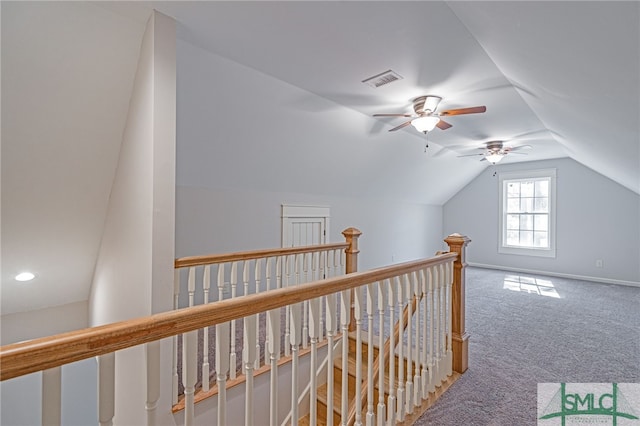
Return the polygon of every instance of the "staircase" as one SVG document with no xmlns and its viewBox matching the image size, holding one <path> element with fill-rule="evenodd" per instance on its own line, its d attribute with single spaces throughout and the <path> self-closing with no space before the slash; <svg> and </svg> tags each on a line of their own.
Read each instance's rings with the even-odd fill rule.
<svg viewBox="0 0 640 426">
<path fill-rule="evenodd" d="M 342 358 L 337 358 L 334 363 L 333 370 L 333 395 L 328 395 L 328 384 L 324 383 L 318 387 L 317 412 L 317 418 L 315 423 L 311 421 L 308 414 L 299 419 L 298 425 L 310 425 L 315 424 L 321 426 L 328 425 L 327 416 L 330 397 L 333 402 L 333 425 L 342 425 Z M 439 386 L 416 408 L 413 404 L 413 398 L 408 404 L 405 396 L 404 400 L 405 408 L 402 421 L 397 416 L 397 407 L 393 417 L 395 425 L 410 425 L 431 406 L 435 403 L 441 394 L 445 392 L 461 375 L 455 372 Z M 361 374 L 362 378 L 361 391 L 361 422 L 366 424 L 367 412 L 378 416 L 377 409 L 380 395 L 379 391 L 378 378 L 374 377 L 373 397 L 372 402 L 368 400 L 368 385 L 367 381 L 369 346 L 367 342 L 362 341 L 362 363 Z M 348 379 L 348 387 L 347 394 L 349 411 L 346 423 L 350 426 L 355 424 L 356 388 L 356 352 L 357 346 L 355 333 L 351 332 L 349 336 Z M 394 387 L 390 385 L 390 380 L 388 368 L 388 354 L 384 353 L 387 367 L 384 373 L 384 402 L 387 408 L 399 401 L 396 394 L 390 402 L 388 391 Z M 407 363 L 405 358 L 405 370 L 404 377 L 409 377 L 413 379 L 415 370 L 413 366 L 408 370 L 406 368 Z M 373 357 L 375 366 L 380 351 L 378 345 L 373 345 Z M 394 366 L 399 365 L 399 357 L 396 352 Z M 388 422 L 389 414 L 385 413 L 384 425 Z M 398 381 L 397 366 L 394 375 L 394 380 Z M 422 384 L 418 382 L 415 386 L 421 388 Z M 407 376 L 407 370 L 411 373 Z"/>
</svg>

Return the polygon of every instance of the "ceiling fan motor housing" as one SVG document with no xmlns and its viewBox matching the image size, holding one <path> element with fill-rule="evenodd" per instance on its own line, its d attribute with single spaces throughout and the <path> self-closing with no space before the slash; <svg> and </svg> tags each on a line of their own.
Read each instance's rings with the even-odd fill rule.
<svg viewBox="0 0 640 426">
<path fill-rule="evenodd" d="M 503 146 L 503 142 L 501 141 L 491 141 L 486 143 L 486 149 L 491 152 L 499 152 L 502 150 Z"/>
<path fill-rule="evenodd" d="M 413 100 L 413 107 L 416 114 L 421 115 L 428 113 L 433 113 L 442 99 L 443 98 L 438 96 L 432 95 L 428 95 L 424 96 L 421 96 Z"/>
</svg>

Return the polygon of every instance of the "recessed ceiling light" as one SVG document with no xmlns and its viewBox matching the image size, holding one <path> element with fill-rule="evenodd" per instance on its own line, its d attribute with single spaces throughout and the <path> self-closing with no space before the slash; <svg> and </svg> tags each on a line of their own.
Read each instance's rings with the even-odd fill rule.
<svg viewBox="0 0 640 426">
<path fill-rule="evenodd" d="M 15 276 L 15 280 L 23 282 L 25 281 L 29 281 L 35 278 L 35 276 L 33 273 L 29 272 L 22 272 Z"/>
</svg>

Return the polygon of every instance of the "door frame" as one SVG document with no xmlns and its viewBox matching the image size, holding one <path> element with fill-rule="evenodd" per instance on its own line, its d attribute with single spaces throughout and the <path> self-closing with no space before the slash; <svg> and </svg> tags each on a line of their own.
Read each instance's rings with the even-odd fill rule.
<svg viewBox="0 0 640 426">
<path fill-rule="evenodd" d="M 281 244 L 283 247 L 290 246 L 289 239 L 289 230 L 291 227 L 292 220 L 301 219 L 318 219 L 322 223 L 323 231 L 321 238 L 322 239 L 321 244 L 327 243 L 328 241 L 330 218 L 330 206 L 313 205 L 281 204 Z"/>
</svg>

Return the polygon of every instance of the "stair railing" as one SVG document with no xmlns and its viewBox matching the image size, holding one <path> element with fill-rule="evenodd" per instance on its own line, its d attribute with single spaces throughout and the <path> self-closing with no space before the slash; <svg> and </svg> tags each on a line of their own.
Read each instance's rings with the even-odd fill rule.
<svg viewBox="0 0 640 426">
<path fill-rule="evenodd" d="M 43 406 L 52 417 L 43 418 L 43 424 L 60 424 L 59 411 L 52 402 L 59 398 L 60 366 L 92 357 L 99 357 L 99 424 L 111 424 L 114 414 L 113 397 L 115 352 L 140 345 L 146 345 L 148 375 L 153 375 L 153 366 L 160 352 L 160 341 L 182 334 L 184 346 L 185 369 L 183 373 L 189 386 L 196 380 L 196 332 L 206 327 L 217 327 L 216 349 L 221 355 L 216 357 L 217 378 L 224 378 L 229 357 L 222 356 L 230 336 L 230 322 L 242 319 L 246 329 L 256 324 L 255 315 L 266 313 L 268 322 L 272 322 L 282 307 L 291 306 L 292 334 L 290 341 L 293 354 L 300 347 L 302 325 L 299 320 L 300 304 L 330 295 L 340 295 L 341 325 L 345 331 L 349 324 L 351 292 L 355 294 L 355 318 L 363 319 L 365 288 L 369 301 L 367 308 L 371 311 L 374 307 L 373 300 L 381 285 L 395 284 L 403 304 L 409 303 L 415 296 L 416 289 L 424 294 L 425 285 L 430 279 L 419 281 L 406 280 L 408 276 L 443 277 L 445 285 L 451 276 L 455 277 L 455 267 L 464 257 L 458 253 L 452 252 L 429 258 L 321 280 L 290 287 L 284 287 L 144 317 L 4 346 L 0 348 L 0 381 L 44 370 L 45 389 L 54 389 L 43 394 Z M 431 358 L 422 361 L 434 366 L 432 377 L 443 379 L 451 372 L 446 366 L 450 358 L 453 366 L 466 364 L 466 360 L 457 359 L 467 354 L 456 353 L 456 331 L 467 339 L 463 324 L 459 318 L 457 331 L 455 318 L 447 318 L 445 309 L 429 327 L 436 323 L 452 331 L 449 335 L 428 340 Z M 155 414 L 154 407 L 160 393 L 159 382 L 155 376 L 147 379 L 147 392 L 148 424 L 154 424 Z M 225 412 L 225 380 L 218 380 L 218 424 L 228 424 Z M 245 424 L 251 424 L 254 409 L 248 401 L 253 401 L 253 388 L 246 382 Z M 188 426 L 194 424 L 194 400 L 186 402 L 184 424 Z M 462 283 L 454 283 L 448 301 L 453 302 L 463 300 L 455 293 Z M 408 315 L 407 337 L 411 335 L 411 330 L 421 328 Z M 269 418 L 278 420 L 284 415 L 272 406 Z M 298 396 L 298 382 L 292 379 L 291 386 L 292 395 Z M 296 414 L 297 397 L 292 397 L 291 413 Z M 410 354 L 416 350 L 416 346 L 400 344 Z M 411 392 L 407 392 L 406 406 L 414 404 Z M 411 378 L 412 368 L 407 361 L 406 379 Z M 467 241 L 458 246 L 462 250 L 468 240 L 458 236 L 450 239 Z M 252 364 L 252 358 L 244 358 L 245 367 Z M 394 409 L 383 404 L 381 413 Z M 460 308 L 448 309 L 449 313 L 462 312 Z M 291 423 L 297 425 L 297 416 L 292 414 Z M 368 410 L 367 415 L 373 421 L 376 415 Z M 348 381 L 343 380 L 343 389 L 348 389 Z M 377 414 L 381 423 L 385 414 Z M 362 329 L 357 328 L 356 332 L 361 335 Z M 458 276 L 465 276 L 460 269 Z M 277 349 L 271 347 L 271 355 Z M 424 358 L 425 352 L 418 355 Z M 346 415 L 342 422 L 346 424 Z"/>
<path fill-rule="evenodd" d="M 200 256 L 184 257 L 175 260 L 174 297 L 174 309 L 198 305 L 295 285 L 354 272 L 357 267 L 357 240 L 361 232 L 354 228 L 344 230 L 345 242 L 310 246 L 279 248 Z M 291 357 L 291 346 L 281 342 L 289 342 L 291 335 L 291 307 L 287 306 L 281 314 L 285 321 L 284 336 L 279 335 L 281 317 L 275 316 L 268 322 L 265 315 L 255 317 L 255 327 L 245 327 L 241 331 L 235 321 L 230 324 L 230 334 L 228 354 L 229 362 L 224 364 L 229 379 L 239 379 L 236 383 L 251 379 L 252 371 L 268 370 L 283 357 Z M 197 357 L 203 361 L 197 368 L 196 381 L 192 387 L 182 382 L 184 364 L 181 354 L 182 341 L 180 336 L 175 336 L 173 344 L 172 399 L 175 412 L 183 406 L 180 396 L 184 392 L 185 398 L 192 395 L 199 401 L 217 393 L 219 386 L 210 387 L 210 373 L 213 372 L 217 382 L 223 379 L 212 366 L 216 354 L 211 350 L 217 334 L 215 328 L 205 328 L 202 333 L 202 348 Z M 323 343 L 327 334 L 322 315 L 314 330 L 316 336 L 310 337 L 309 328 L 309 317 L 310 301 L 302 304 L 302 320 L 301 341 L 303 349 L 307 349 L 313 339 L 316 345 Z M 268 338 L 260 342 L 260 335 L 274 336 L 273 344 Z M 270 359 L 269 347 L 276 349 L 274 360 Z M 248 348 L 250 343 L 245 339 L 251 339 L 256 347 Z M 254 365 L 249 365 L 243 356 L 249 357 Z M 275 326 L 278 332 L 266 329 Z M 318 307 L 323 313 L 323 305 Z M 211 291 L 212 285 L 217 291 Z"/>
<path fill-rule="evenodd" d="M 384 347 L 381 357 L 380 352 L 374 359 L 373 366 L 373 373 L 372 377 L 373 381 L 379 380 L 378 385 L 379 397 L 383 399 L 384 393 L 384 376 L 379 374 L 381 366 L 382 365 L 384 369 L 384 360 L 389 359 L 392 354 L 392 348 L 395 355 L 396 344 L 399 340 L 400 336 L 404 334 L 408 320 L 410 311 L 415 310 L 417 301 L 413 300 L 405 306 L 402 313 L 395 324 L 393 331 L 389 336 L 384 343 Z M 389 285 L 389 289 L 392 293 L 389 295 L 390 323 L 394 323 L 394 308 L 396 304 L 390 301 L 395 301 L 395 292 L 393 286 Z M 391 389 L 388 396 L 388 401 L 387 405 L 390 407 L 396 407 L 396 389 Z M 349 410 L 347 424 L 353 424 L 355 421 L 356 409 L 353 403 Z M 395 410 L 389 410 L 389 424 L 396 424 L 396 414 Z M 389 383 L 395 383 L 395 376 L 396 368 L 389 368 Z M 361 385 L 361 394 L 367 391 L 368 385 L 366 382 Z M 384 405 L 384 401 L 379 400 L 379 406 Z M 403 405 L 404 398 L 401 398 L 400 405 Z M 379 320 L 383 320 L 384 316 L 379 316 Z M 404 419 L 399 417 L 398 422 Z M 381 339 L 383 334 L 378 335 Z M 379 329 L 383 328 L 382 323 Z M 403 382 L 401 378 L 399 383 Z"/>
</svg>

